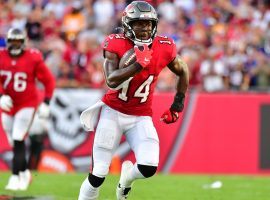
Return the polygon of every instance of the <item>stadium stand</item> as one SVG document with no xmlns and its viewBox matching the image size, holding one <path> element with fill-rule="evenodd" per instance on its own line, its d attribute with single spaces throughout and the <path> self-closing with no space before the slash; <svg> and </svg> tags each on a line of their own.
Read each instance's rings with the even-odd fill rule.
<svg viewBox="0 0 270 200">
<path fill-rule="evenodd" d="M 270 11 L 269 7 L 270 1 L 266 0 L 232 0 L 228 1 L 216 0 L 150 0 L 149 2 L 157 8 L 159 16 L 159 27 L 158 34 L 172 36 L 177 44 L 178 52 L 189 65 L 191 76 L 190 84 L 194 87 L 211 92 L 226 90 L 246 91 L 252 89 L 263 91 L 269 90 L 270 82 Z M 79 1 L 49 0 L 2 0 L 0 4 L 0 47 L 5 45 L 5 34 L 10 27 L 16 27 L 26 30 L 29 38 L 28 44 L 38 48 L 43 52 L 46 62 L 57 79 L 57 87 L 69 87 L 105 88 L 102 70 L 103 57 L 100 47 L 105 35 L 115 32 L 115 28 L 119 26 L 121 18 L 121 10 L 131 1 L 119 0 L 83 0 Z M 175 77 L 165 70 L 161 74 L 157 87 L 161 90 L 171 90 Z"/>
</svg>

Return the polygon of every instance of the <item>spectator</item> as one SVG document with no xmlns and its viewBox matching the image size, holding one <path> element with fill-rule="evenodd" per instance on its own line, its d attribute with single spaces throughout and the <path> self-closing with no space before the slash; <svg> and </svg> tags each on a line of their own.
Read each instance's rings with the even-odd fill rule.
<svg viewBox="0 0 270 200">
<path fill-rule="evenodd" d="M 57 20 L 61 20 L 62 19 L 64 15 L 65 7 L 66 6 L 62 0 L 51 0 L 46 4 L 45 9 L 45 14 L 53 13 L 55 16 Z"/>
<path fill-rule="evenodd" d="M 258 60 L 257 67 L 252 69 L 251 73 L 254 77 L 255 76 L 256 81 L 256 85 L 258 89 L 262 91 L 266 91 L 269 90 L 270 84 L 270 69 L 269 58 L 268 58 L 264 55 L 262 53 L 258 53 L 257 56 L 258 56 Z"/>
<path fill-rule="evenodd" d="M 100 29 L 105 33 L 109 33 L 111 31 L 110 28 L 115 24 L 111 23 L 113 22 L 114 12 L 114 5 L 112 1 L 108 0 L 96 0 L 93 5 L 94 12 L 95 18 L 95 26 Z"/>
<path fill-rule="evenodd" d="M 228 46 L 222 59 L 222 61 L 225 65 L 229 75 L 228 80 L 229 88 L 235 90 L 247 90 L 249 87 L 249 83 L 250 79 L 247 68 L 245 68 L 245 64 L 247 61 L 247 57 L 243 51 L 244 49 L 241 51 L 238 49 L 236 50 Z"/>
<path fill-rule="evenodd" d="M 97 54 L 92 60 L 90 64 L 89 64 L 87 68 L 87 72 L 88 72 L 90 76 L 91 88 L 105 88 L 106 84 L 105 83 L 103 72 L 103 64 L 104 60 L 102 54 Z"/>
<path fill-rule="evenodd" d="M 33 42 L 36 43 L 40 42 L 43 37 L 42 22 L 42 13 L 43 15 L 41 8 L 37 7 L 32 11 L 32 14 L 30 15 L 29 16 L 25 26 L 25 30 L 26 28 L 28 38 Z M 37 43 L 36 45 L 33 45 L 37 47 L 38 47 Z"/>
<path fill-rule="evenodd" d="M 21 29 L 19 30 L 24 30 L 27 20 L 27 18 L 21 11 L 17 11 L 13 13 L 14 17 L 11 21 L 11 27 Z"/>
<path fill-rule="evenodd" d="M 202 79 L 203 89 L 208 92 L 212 92 L 221 91 L 225 89 L 227 89 L 227 85 L 225 81 L 228 75 L 225 66 L 223 62 L 218 59 L 217 58 L 215 53 L 210 51 L 209 51 L 205 60 L 202 61 L 200 68 L 200 73 L 202 77 Z"/>
<path fill-rule="evenodd" d="M 60 26 L 61 28 L 61 21 L 57 19 L 54 13 L 55 12 L 49 11 L 51 12 L 46 13 L 46 15 L 44 15 L 44 17 L 42 21 L 42 27 L 43 33 L 45 38 L 48 38 L 52 36 L 59 36 L 61 31 Z"/>
<path fill-rule="evenodd" d="M 188 12 L 192 12 L 195 8 L 196 3 L 195 0 L 174 0 L 174 3 L 177 7 L 182 9 Z"/>
<path fill-rule="evenodd" d="M 64 16 L 63 20 L 62 31 L 65 33 L 68 40 L 71 41 L 75 40 L 76 37 L 78 33 L 86 28 L 86 20 L 83 14 L 81 13 L 82 5 L 80 1 L 75 1 L 72 3 L 72 7 L 70 12 Z"/>
<path fill-rule="evenodd" d="M 207 0 L 198 1 L 192 0 L 146 0 L 151 4 L 156 7 L 160 15 L 158 30 L 158 34 L 168 36 L 173 38 L 176 44 L 177 50 L 180 54 L 183 52 L 189 52 L 196 57 L 196 62 L 192 63 L 194 59 L 188 59 L 191 75 L 190 81 L 195 85 L 200 84 L 200 70 L 201 62 L 206 58 L 200 49 L 215 51 L 227 69 L 227 87 L 232 86 L 232 77 L 239 77 L 235 72 L 236 65 L 226 64 L 226 58 L 233 60 L 242 52 L 240 57 L 248 57 L 243 66 L 242 59 L 238 67 L 244 68 L 244 76 L 247 75 L 247 80 L 248 87 L 256 87 L 258 82 L 257 72 L 255 73 L 253 69 L 260 67 L 257 63 L 263 63 L 256 57 L 249 52 L 261 50 L 267 57 L 270 57 L 270 16 L 269 3 L 266 1 L 257 1 L 243 0 L 239 1 Z M 0 1 L 0 46 L 5 46 L 5 41 L 3 36 L 10 27 L 26 28 L 29 36 L 29 43 L 42 50 L 44 55 L 49 57 L 48 62 L 53 63 L 55 58 L 55 63 L 60 66 L 54 69 L 55 74 L 65 74 L 68 70 L 69 78 L 73 86 L 79 87 L 83 87 L 91 85 L 91 73 L 96 70 L 90 68 L 95 68 L 90 58 L 85 65 L 85 75 L 86 84 L 79 81 L 77 74 L 75 64 L 73 62 L 78 55 L 77 55 L 66 61 L 66 52 L 59 63 L 59 56 L 62 51 L 71 53 L 71 55 L 75 55 L 74 52 L 79 52 L 78 45 L 70 45 L 79 40 L 81 33 L 96 37 L 95 43 L 89 42 L 91 54 L 96 45 L 100 45 L 103 40 L 104 34 L 115 33 L 119 33 L 123 30 L 114 28 L 121 26 L 122 9 L 132 1 L 126 0 L 116 0 L 112 1 L 106 0 L 71 0 L 67 1 L 59 0 L 32 0 Z M 36 42 L 41 40 L 50 43 L 55 40 L 50 38 L 61 38 L 66 44 L 68 50 L 47 49 L 45 42 Z M 175 77 L 169 77 L 173 80 L 164 80 L 160 79 L 161 83 L 157 85 L 161 88 L 170 88 L 169 83 L 175 81 Z M 233 58 L 228 58 L 226 53 L 228 47 L 237 53 L 237 55 L 229 55 Z M 234 78 L 233 85 L 242 81 L 235 82 L 236 78 Z M 73 61 L 70 64 L 65 62 Z M 67 69 L 68 65 L 72 69 Z"/>
<path fill-rule="evenodd" d="M 10 19 L 9 10 L 2 5 L 0 3 L 0 11 L 1 9 L 0 16 L 0 47 L 4 47 L 5 45 L 5 34 L 8 30 L 10 26 Z"/>
<path fill-rule="evenodd" d="M 13 13 L 20 13 L 22 16 L 27 17 L 31 12 L 31 5 L 28 0 L 19 0 L 14 2 L 16 2 L 12 7 L 14 8 L 12 9 Z"/>
<path fill-rule="evenodd" d="M 164 1 L 158 5 L 158 6 L 157 10 L 160 16 L 160 18 L 163 18 L 168 23 L 176 23 L 177 19 L 178 11 L 177 7 L 175 7 L 175 6 L 170 0 L 166 0 Z"/>
<path fill-rule="evenodd" d="M 64 62 L 62 58 L 63 53 L 66 49 L 66 45 L 64 41 L 60 38 L 56 36 L 51 36 L 45 40 L 43 44 L 45 46 L 47 53 L 48 51 L 45 61 L 47 65 L 50 69 L 56 78 L 58 76 L 59 72 L 60 69 Z"/>
</svg>

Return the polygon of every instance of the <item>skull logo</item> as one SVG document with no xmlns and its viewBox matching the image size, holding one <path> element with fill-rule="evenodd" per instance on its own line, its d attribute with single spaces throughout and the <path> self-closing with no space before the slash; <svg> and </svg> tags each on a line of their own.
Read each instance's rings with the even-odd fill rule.
<svg viewBox="0 0 270 200">
<path fill-rule="evenodd" d="M 87 133 L 83 130 L 79 119 L 81 112 L 98 101 L 103 95 L 103 91 L 99 90 L 79 89 L 57 89 L 51 102 L 50 108 L 51 112 L 51 120 L 49 124 L 48 131 L 51 144 L 53 148 L 63 153 L 68 153 L 70 152 L 84 142 L 88 137 Z"/>
</svg>

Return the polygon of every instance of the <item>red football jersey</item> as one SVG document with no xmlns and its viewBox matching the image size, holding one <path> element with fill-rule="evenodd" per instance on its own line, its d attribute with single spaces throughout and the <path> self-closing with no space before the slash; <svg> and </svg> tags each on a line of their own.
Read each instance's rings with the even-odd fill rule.
<svg viewBox="0 0 270 200">
<path fill-rule="evenodd" d="M 1 49 L 0 52 L 0 93 L 8 95 L 12 98 L 13 102 L 13 107 L 10 114 L 17 112 L 20 108 L 25 107 L 35 107 L 39 104 L 39 100 L 38 89 L 36 84 L 36 80 L 40 81 L 44 85 L 45 93 L 45 98 L 51 98 L 55 87 L 55 80 L 52 74 L 45 64 L 42 57 L 41 53 L 36 49 L 26 49 L 21 56 L 17 57 L 11 57 L 6 49 Z"/>
<path fill-rule="evenodd" d="M 167 66 L 176 56 L 176 48 L 175 44 L 173 40 L 167 37 L 156 36 L 152 43 L 151 48 L 153 50 L 152 57 L 150 64 L 139 73 L 122 84 L 121 88 L 115 90 L 109 89 L 102 99 L 108 106 L 125 114 L 131 115 L 144 116 L 152 116 L 152 107 L 151 109 L 153 94 L 159 74 L 163 68 Z M 134 47 L 133 41 L 131 41 L 122 34 L 113 34 L 108 36 L 104 42 L 103 47 L 104 50 L 114 53 L 118 55 L 119 59 L 123 56 L 125 52 Z"/>
</svg>

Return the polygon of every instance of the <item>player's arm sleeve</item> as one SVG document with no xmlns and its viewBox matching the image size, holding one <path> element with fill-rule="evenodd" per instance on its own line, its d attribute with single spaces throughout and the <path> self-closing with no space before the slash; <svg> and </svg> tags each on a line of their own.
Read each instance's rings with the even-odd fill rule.
<svg viewBox="0 0 270 200">
<path fill-rule="evenodd" d="M 39 81 L 44 85 L 45 93 L 44 99 L 45 101 L 49 101 L 51 98 L 53 94 L 53 92 L 55 88 L 55 79 L 53 75 L 49 69 L 45 64 L 42 58 L 38 62 L 38 64 L 36 70 L 36 76 L 38 80 Z"/>
</svg>

